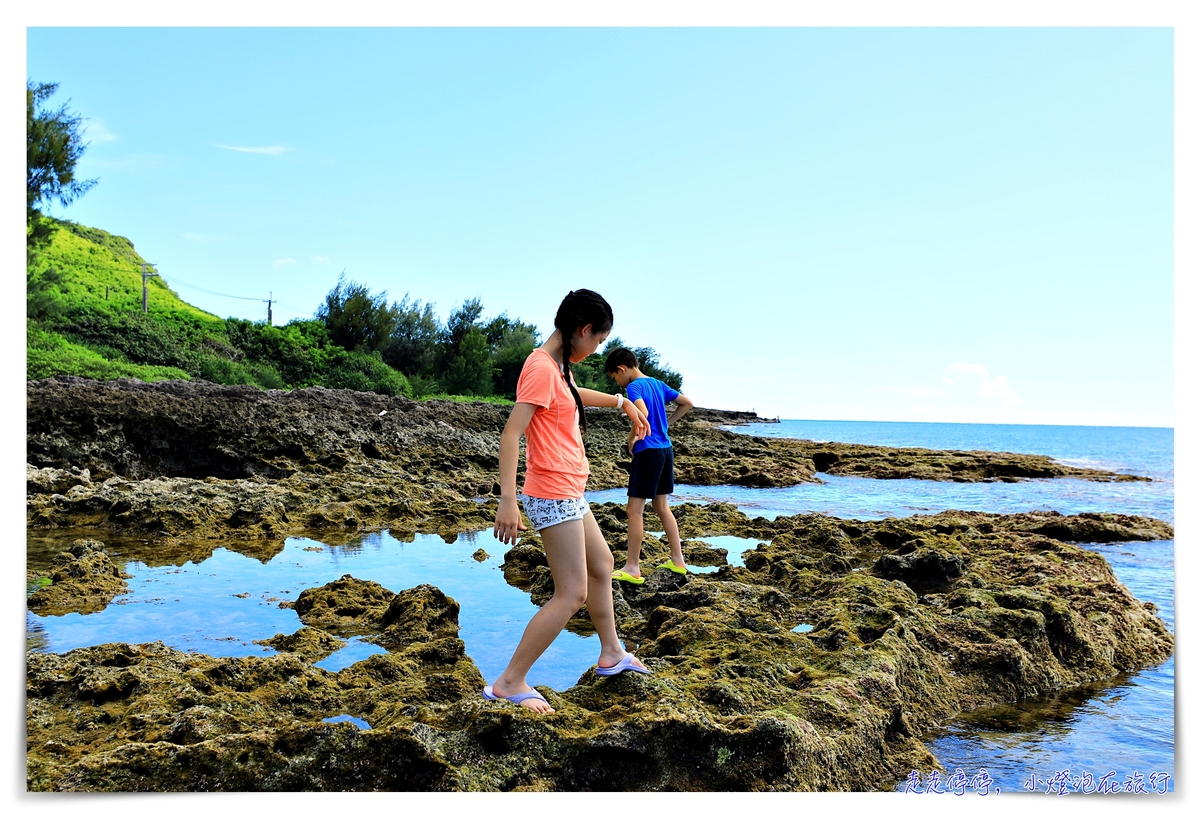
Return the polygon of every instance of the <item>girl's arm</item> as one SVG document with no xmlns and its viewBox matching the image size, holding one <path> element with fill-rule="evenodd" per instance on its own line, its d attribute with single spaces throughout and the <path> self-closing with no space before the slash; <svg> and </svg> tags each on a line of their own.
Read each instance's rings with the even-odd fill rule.
<svg viewBox="0 0 1200 818">
<path fill-rule="evenodd" d="M 499 461 L 501 494 L 493 535 L 504 544 L 515 544 L 518 538 L 518 532 L 527 529 L 522 522 L 516 496 L 516 477 L 520 438 L 524 433 L 537 407 L 533 404 L 525 403 L 515 403 L 501 436 Z"/>
<path fill-rule="evenodd" d="M 641 439 L 651 432 L 645 414 L 634 403 L 622 397 L 619 401 L 618 396 L 584 388 L 576 388 L 584 406 L 607 407 L 616 407 L 620 402 L 622 411 L 628 416 L 633 424 L 633 431 L 637 439 Z"/>
</svg>

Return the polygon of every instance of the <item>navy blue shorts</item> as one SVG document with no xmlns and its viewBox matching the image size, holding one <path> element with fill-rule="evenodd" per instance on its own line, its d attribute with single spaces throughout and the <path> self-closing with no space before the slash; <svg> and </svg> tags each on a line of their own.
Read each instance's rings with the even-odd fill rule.
<svg viewBox="0 0 1200 818">
<path fill-rule="evenodd" d="M 667 495 L 672 493 L 674 489 L 673 475 L 674 459 L 673 446 L 643 449 L 634 453 L 629 482 L 628 497 L 650 499 L 660 495 Z"/>
</svg>

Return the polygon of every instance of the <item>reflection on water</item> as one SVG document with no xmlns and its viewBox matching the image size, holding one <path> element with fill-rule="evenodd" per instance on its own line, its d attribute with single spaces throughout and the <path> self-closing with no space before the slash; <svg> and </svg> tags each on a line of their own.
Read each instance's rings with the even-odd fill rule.
<svg viewBox="0 0 1200 818">
<path fill-rule="evenodd" d="M 801 513 L 821 513 L 846 519 L 876 520 L 892 517 L 933 514 L 949 510 L 978 511 L 1003 514 L 1053 510 L 1067 515 L 1088 512 L 1112 512 L 1153 517 L 1173 523 L 1174 515 L 1173 487 L 1164 483 L 1109 483 L 1070 479 L 1031 480 L 1015 483 L 959 483 L 916 479 L 890 480 L 820 474 L 821 483 L 808 483 L 782 488 L 677 485 L 669 504 L 720 502 L 735 504 L 747 516 L 769 519 Z M 621 502 L 622 490 L 610 490 L 585 493 L 588 502 Z"/>
<path fill-rule="evenodd" d="M 314 663 L 314 666 L 335 673 L 373 655 L 387 653 L 385 649 L 372 643 L 363 641 L 361 637 L 353 637 L 347 640 L 347 644 L 323 659 Z"/>
<path fill-rule="evenodd" d="M 1023 792 L 1036 783 L 1035 791 L 1044 792 L 1048 782 L 1090 774 L 1096 781 L 1111 771 L 1119 782 L 1138 773 L 1146 779 L 1153 773 L 1170 775 L 1160 789 L 1174 790 L 1175 759 L 1174 698 L 1174 656 L 1159 666 L 1081 687 L 1002 706 L 985 708 L 965 714 L 943 729 L 923 738 L 946 769 L 987 770 L 1001 790 Z M 1118 577 L 1138 599 L 1153 602 L 1170 630 L 1174 631 L 1173 541 L 1084 546 L 1106 556 Z"/>
<path fill-rule="evenodd" d="M 156 566 L 130 557 L 149 547 L 146 543 L 123 543 L 113 548 L 114 560 L 129 575 L 129 592 L 98 613 L 43 617 L 27 613 L 30 648 L 58 652 L 109 642 L 139 643 L 160 640 L 172 647 L 217 656 L 269 655 L 276 651 L 255 642 L 302 627 L 297 613 L 279 603 L 294 601 L 303 589 L 324 585 L 346 574 L 377 582 L 395 593 L 423 583 L 433 584 L 460 603 L 460 633 L 468 653 L 489 681 L 502 671 L 535 609 L 528 594 L 507 584 L 500 569 L 506 547 L 487 532 L 462 534 L 449 545 L 439 536 L 406 533 L 404 542 L 384 531 L 331 547 L 315 540 L 295 538 L 275 547 L 277 554 L 263 562 L 264 547 L 253 550 L 251 556 L 209 545 L 176 547 L 183 561 L 175 565 L 161 555 Z M 561 691 L 571 686 L 595 663 L 600 650 L 598 637 L 564 631 L 533 667 L 529 680 Z M 333 671 L 380 651 L 375 645 L 352 639 L 349 644 L 317 664 Z M 67 543 L 44 538 L 30 554 L 30 562 L 49 562 L 50 556 Z M 196 563 L 185 556 L 204 552 L 212 555 Z M 472 556 L 481 547 L 490 557 L 478 562 Z"/>
</svg>

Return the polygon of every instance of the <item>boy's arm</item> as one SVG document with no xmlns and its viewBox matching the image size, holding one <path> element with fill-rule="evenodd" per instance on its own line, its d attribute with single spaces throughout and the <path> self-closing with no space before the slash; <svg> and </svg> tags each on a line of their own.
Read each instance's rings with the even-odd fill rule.
<svg viewBox="0 0 1200 818">
<path fill-rule="evenodd" d="M 685 415 L 693 408 L 694 404 L 692 400 L 683 394 L 678 394 L 674 400 L 676 408 L 667 419 L 668 428 L 674 422 Z"/>
</svg>

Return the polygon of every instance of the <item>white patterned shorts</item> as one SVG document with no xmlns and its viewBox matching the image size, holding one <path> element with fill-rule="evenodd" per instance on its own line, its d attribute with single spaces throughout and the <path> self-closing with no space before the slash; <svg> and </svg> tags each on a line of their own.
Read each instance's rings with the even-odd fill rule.
<svg viewBox="0 0 1200 818">
<path fill-rule="evenodd" d="M 537 531 L 564 522 L 581 519 L 587 515 L 590 510 L 588 504 L 582 497 L 574 499 L 552 499 L 536 498 L 521 494 L 519 498 L 529 519 Z"/>
</svg>

